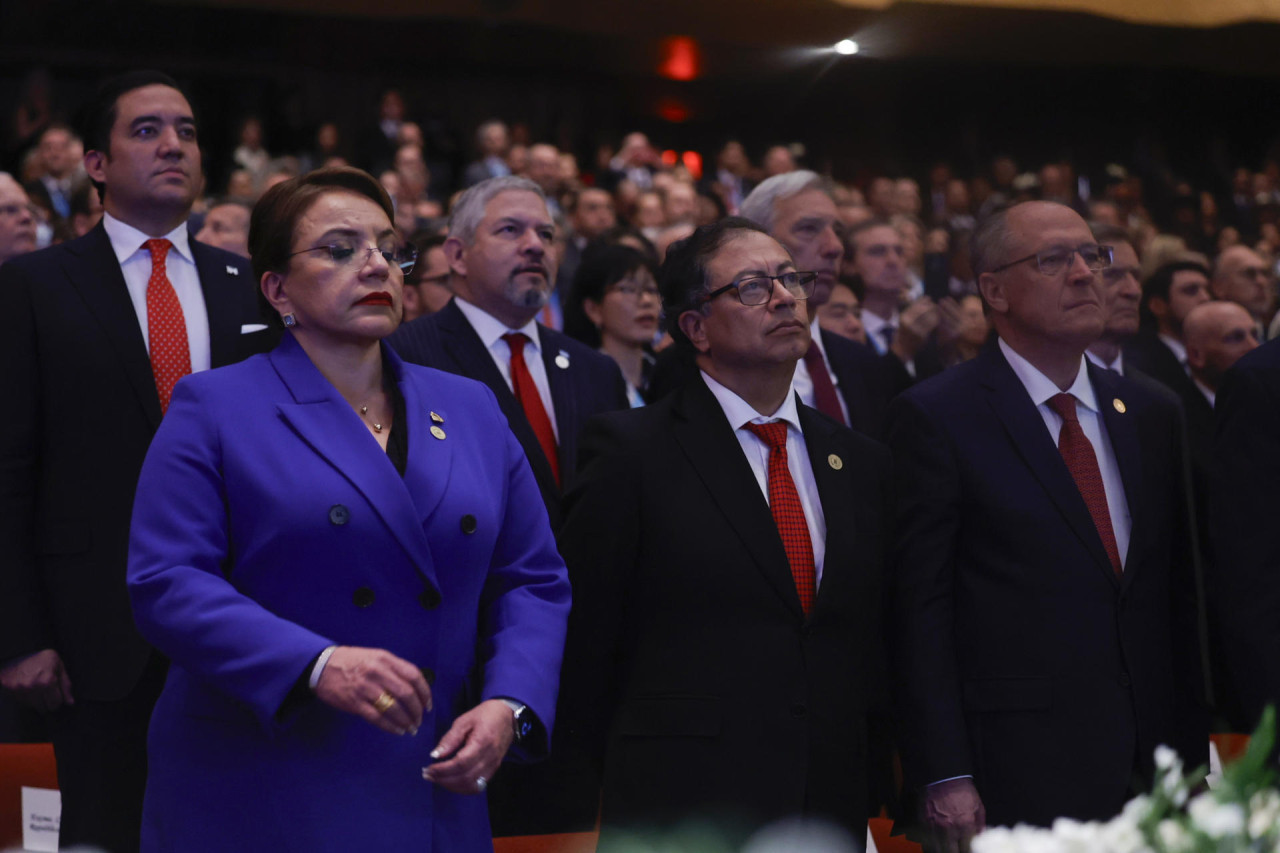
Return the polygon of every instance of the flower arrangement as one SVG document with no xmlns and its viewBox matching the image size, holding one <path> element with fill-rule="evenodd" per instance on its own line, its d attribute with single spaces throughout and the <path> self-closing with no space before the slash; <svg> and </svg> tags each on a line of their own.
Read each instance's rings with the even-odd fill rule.
<svg viewBox="0 0 1280 853">
<path fill-rule="evenodd" d="M 1276 773 L 1269 760 L 1276 741 L 1276 712 L 1268 706 L 1244 756 L 1224 768 L 1221 781 L 1210 790 L 1196 791 L 1196 781 L 1204 778 L 1203 768 L 1188 775 L 1174 750 L 1161 746 L 1154 752 L 1158 778 L 1151 793 L 1131 799 L 1120 814 L 1108 822 L 1081 822 L 1061 817 L 1048 829 L 1025 826 L 991 828 L 972 840 L 972 853 L 1280 853 L 1280 794 L 1274 786 Z"/>
</svg>

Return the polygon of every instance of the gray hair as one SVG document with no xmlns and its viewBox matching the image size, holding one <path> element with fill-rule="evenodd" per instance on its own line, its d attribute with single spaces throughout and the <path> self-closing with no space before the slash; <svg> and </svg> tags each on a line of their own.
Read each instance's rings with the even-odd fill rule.
<svg viewBox="0 0 1280 853">
<path fill-rule="evenodd" d="M 450 238 L 455 238 L 468 246 L 473 243 L 476 231 L 485 214 L 488 203 L 500 193 L 508 191 L 522 191 L 534 193 L 546 203 L 546 196 L 542 189 L 534 182 L 525 177 L 513 176 L 493 177 L 479 183 L 468 189 L 459 197 L 450 214 L 448 232 Z"/>
<path fill-rule="evenodd" d="M 1012 205 L 995 210 L 978 222 L 970 237 L 969 244 L 971 269 L 975 278 L 999 266 L 1005 254 L 1007 245 L 1011 237 L 1011 231 L 1008 225 L 1008 212 L 1018 205 Z"/>
<path fill-rule="evenodd" d="M 818 189 L 829 193 L 829 182 L 816 173 L 808 170 L 797 170 L 776 175 L 767 179 L 754 188 L 744 200 L 740 208 L 740 215 L 759 225 L 767 231 L 772 232 L 775 215 L 775 207 L 778 202 L 812 189 Z"/>
</svg>

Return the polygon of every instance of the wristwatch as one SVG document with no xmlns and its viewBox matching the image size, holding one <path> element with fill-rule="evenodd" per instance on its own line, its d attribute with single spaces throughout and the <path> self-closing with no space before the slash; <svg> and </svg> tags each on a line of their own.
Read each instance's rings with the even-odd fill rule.
<svg viewBox="0 0 1280 853">
<path fill-rule="evenodd" d="M 534 727 L 533 714 L 525 704 L 504 697 L 500 699 L 513 711 L 513 720 L 514 742 L 520 744 L 524 742 L 532 732 Z"/>
</svg>

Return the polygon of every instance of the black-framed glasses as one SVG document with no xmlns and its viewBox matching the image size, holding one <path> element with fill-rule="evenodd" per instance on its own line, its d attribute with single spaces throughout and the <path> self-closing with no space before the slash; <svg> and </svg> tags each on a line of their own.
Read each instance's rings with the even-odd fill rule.
<svg viewBox="0 0 1280 853">
<path fill-rule="evenodd" d="M 1090 270 L 1097 271 L 1107 268 L 1112 264 L 1114 252 L 1112 246 L 1085 244 L 1074 248 L 1054 247 L 1007 263 L 990 270 L 994 274 L 1030 260 L 1035 260 L 1040 272 L 1047 276 L 1055 276 L 1073 264 L 1074 256 L 1078 254 Z"/>
<path fill-rule="evenodd" d="M 638 298 L 642 296 L 660 296 L 659 287 L 651 283 L 642 283 L 627 279 L 623 279 L 610 286 L 607 291 L 617 293 L 630 298 Z"/>
<path fill-rule="evenodd" d="M 321 246 L 317 246 L 291 253 L 288 257 L 316 251 L 328 251 L 331 259 L 337 266 L 346 266 L 358 260 L 358 267 L 363 267 L 376 251 L 380 253 L 389 265 L 399 268 L 406 275 L 412 271 L 418 257 L 418 252 L 416 248 L 408 244 L 391 248 L 380 246 L 364 247 L 361 255 L 361 248 L 349 243 L 338 242 Z"/>
<path fill-rule="evenodd" d="M 772 296 L 775 280 L 798 301 L 806 300 L 812 295 L 817 277 L 817 272 L 787 272 L 775 276 L 761 275 L 748 276 L 710 292 L 699 303 L 707 303 L 729 290 L 735 289 L 742 304 L 748 306 L 762 305 L 768 302 Z"/>
</svg>

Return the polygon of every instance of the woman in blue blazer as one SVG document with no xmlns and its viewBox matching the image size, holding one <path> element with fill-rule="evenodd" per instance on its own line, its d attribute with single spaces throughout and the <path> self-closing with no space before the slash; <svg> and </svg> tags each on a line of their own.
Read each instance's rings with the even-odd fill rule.
<svg viewBox="0 0 1280 853">
<path fill-rule="evenodd" d="M 142 849 L 152 851 L 491 850 L 484 789 L 509 748 L 534 759 L 548 750 L 569 601 L 569 585 L 530 469 L 491 392 L 480 383 L 403 363 L 379 341 L 399 323 L 403 274 L 413 255 L 394 235 L 391 202 L 372 177 L 353 169 L 327 169 L 287 181 L 268 192 L 253 213 L 250 240 L 262 293 L 288 329 L 276 351 L 234 365 L 181 380 L 141 472 L 131 531 L 129 585 L 138 628 L 173 664 L 151 722 Z"/>
</svg>

